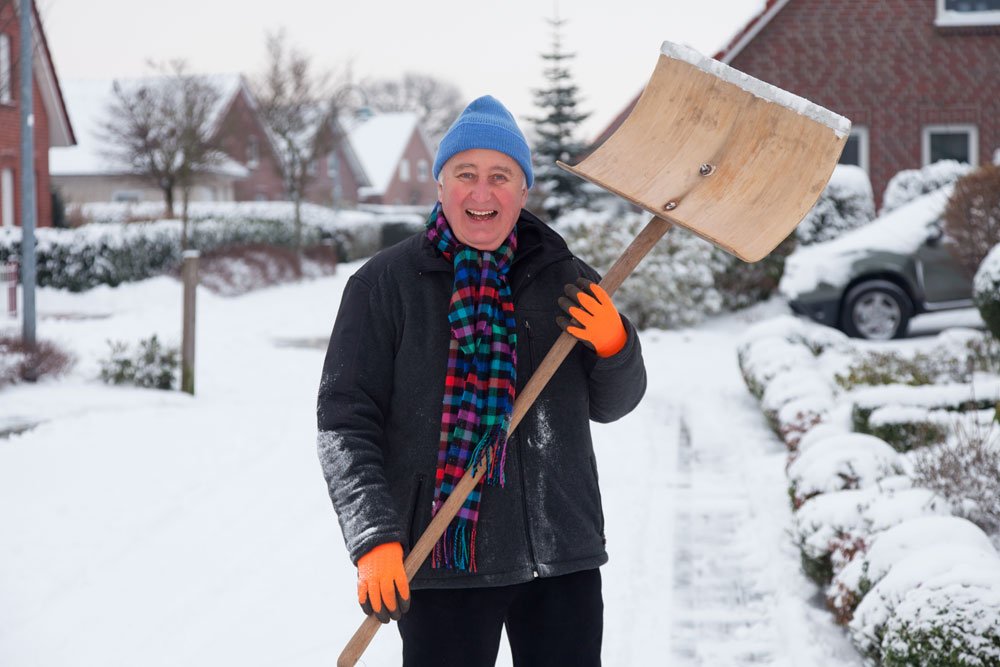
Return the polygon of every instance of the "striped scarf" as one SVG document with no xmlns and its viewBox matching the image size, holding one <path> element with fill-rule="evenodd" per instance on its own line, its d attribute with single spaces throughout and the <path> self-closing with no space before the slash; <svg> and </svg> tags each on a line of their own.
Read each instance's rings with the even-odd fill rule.
<svg viewBox="0 0 1000 667">
<path fill-rule="evenodd" d="M 448 315 L 451 332 L 441 425 L 433 513 L 437 513 L 469 467 L 483 464 L 487 468 L 483 479 L 471 493 L 434 548 L 431 567 L 476 572 L 475 547 L 477 522 L 484 483 L 503 486 L 507 433 L 515 396 L 516 362 L 516 325 L 513 302 L 507 275 L 516 247 L 516 229 L 496 251 L 481 251 L 464 245 L 456 239 L 438 204 L 427 221 L 426 237 L 454 264 L 454 283 Z"/>
</svg>

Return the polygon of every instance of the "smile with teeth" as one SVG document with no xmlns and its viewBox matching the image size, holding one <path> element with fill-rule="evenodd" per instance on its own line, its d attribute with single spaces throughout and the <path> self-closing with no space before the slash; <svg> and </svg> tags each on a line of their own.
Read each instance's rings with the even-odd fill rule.
<svg viewBox="0 0 1000 667">
<path fill-rule="evenodd" d="M 475 221 L 485 221 L 495 217 L 499 214 L 497 210 L 482 210 L 466 209 L 466 214 Z"/>
</svg>

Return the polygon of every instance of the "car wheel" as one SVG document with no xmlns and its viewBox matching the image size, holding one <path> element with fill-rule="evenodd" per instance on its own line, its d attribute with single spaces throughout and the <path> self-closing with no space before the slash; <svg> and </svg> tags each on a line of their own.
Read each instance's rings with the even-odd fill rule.
<svg viewBox="0 0 1000 667">
<path fill-rule="evenodd" d="M 887 340 L 904 336 L 913 311 L 912 302 L 904 290 L 894 283 L 883 280 L 873 280 L 858 284 L 850 290 L 845 298 L 841 321 L 843 330 L 850 336 L 873 340 Z"/>
</svg>

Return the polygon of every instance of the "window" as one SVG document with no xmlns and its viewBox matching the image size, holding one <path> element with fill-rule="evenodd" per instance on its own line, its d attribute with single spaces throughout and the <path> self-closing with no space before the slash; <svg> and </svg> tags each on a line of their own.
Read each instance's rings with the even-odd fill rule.
<svg viewBox="0 0 1000 667">
<path fill-rule="evenodd" d="M 117 202 L 136 203 L 141 201 L 141 194 L 139 191 L 129 190 L 121 190 L 117 191 L 114 191 L 112 195 L 112 201 Z"/>
<path fill-rule="evenodd" d="M 868 172 L 869 168 L 869 137 L 868 128 L 863 126 L 854 126 L 839 160 L 839 164 L 845 164 L 858 166 Z"/>
<path fill-rule="evenodd" d="M 399 180 L 403 182 L 408 182 L 410 179 L 410 167 L 409 160 L 405 158 L 400 160 L 399 167 Z"/>
<path fill-rule="evenodd" d="M 936 26 L 961 26 L 994 25 L 1000 24 L 1000 0 L 937 0 L 937 9 Z"/>
<path fill-rule="evenodd" d="M 335 181 L 339 178 L 339 162 L 335 153 L 330 153 L 327 158 L 327 174 L 329 178 Z"/>
<path fill-rule="evenodd" d="M 248 168 L 253 169 L 257 167 L 259 163 L 259 146 L 257 137 L 255 135 L 251 135 L 248 139 L 246 150 L 247 159 L 246 160 L 246 164 Z"/>
<path fill-rule="evenodd" d="M 0 171 L 0 227 L 13 227 L 14 223 L 14 186 L 13 169 L 5 168 Z"/>
<path fill-rule="evenodd" d="M 11 56 L 10 37 L 6 34 L 0 34 L 0 103 L 6 104 L 10 104 L 13 98 L 12 61 Z"/>
<path fill-rule="evenodd" d="M 428 162 L 424 159 L 420 159 L 417 163 L 417 180 L 420 182 L 426 182 L 429 178 L 429 173 Z"/>
<path fill-rule="evenodd" d="M 975 125 L 933 125 L 924 127 L 922 139 L 922 164 L 926 165 L 942 160 L 955 160 L 974 166 L 978 166 L 978 131 Z"/>
</svg>

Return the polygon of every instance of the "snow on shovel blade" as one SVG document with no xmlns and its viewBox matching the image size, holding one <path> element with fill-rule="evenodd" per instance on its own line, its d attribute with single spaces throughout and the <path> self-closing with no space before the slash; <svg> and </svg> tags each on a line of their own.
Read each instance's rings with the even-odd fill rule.
<svg viewBox="0 0 1000 667">
<path fill-rule="evenodd" d="M 615 133 L 577 166 L 558 165 L 622 197 L 653 214 L 686 228 L 747 262 L 759 261 L 788 236 L 811 208 L 827 184 L 848 137 L 851 124 L 846 118 L 680 45 L 664 41 L 657 66 L 633 111 Z"/>
</svg>

